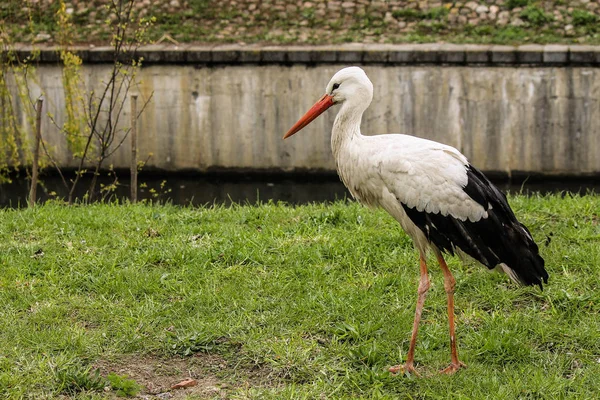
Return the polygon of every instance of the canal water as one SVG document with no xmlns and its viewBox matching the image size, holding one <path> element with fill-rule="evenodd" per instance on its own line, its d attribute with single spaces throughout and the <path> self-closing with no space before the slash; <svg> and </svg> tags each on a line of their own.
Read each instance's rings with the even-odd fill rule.
<svg viewBox="0 0 600 400">
<path fill-rule="evenodd" d="M 308 175 L 291 177 L 283 175 L 265 176 L 233 174 L 220 175 L 216 174 L 196 176 L 188 175 L 147 174 L 142 173 L 138 180 L 140 187 L 138 193 L 139 200 L 150 200 L 158 202 L 168 202 L 178 205 L 245 204 L 254 204 L 258 202 L 281 201 L 291 204 L 304 204 L 314 202 L 331 202 L 352 197 L 335 175 Z M 528 194 L 566 192 L 585 194 L 589 192 L 600 193 L 600 180 L 591 178 L 549 179 L 521 179 L 510 182 L 505 178 L 492 179 L 496 185 L 505 192 Z M 12 177 L 12 183 L 0 184 L 0 207 L 25 207 L 29 190 L 29 180 L 17 177 Z M 42 176 L 42 184 L 38 188 L 38 201 L 43 202 L 49 199 L 67 197 L 68 191 L 58 176 Z M 105 200 L 123 199 L 128 198 L 130 192 L 129 179 L 120 178 L 116 189 L 105 195 Z M 83 180 L 79 186 L 77 197 L 81 198 L 90 180 Z M 104 185 L 109 185 L 114 180 L 104 176 L 99 182 Z"/>
</svg>

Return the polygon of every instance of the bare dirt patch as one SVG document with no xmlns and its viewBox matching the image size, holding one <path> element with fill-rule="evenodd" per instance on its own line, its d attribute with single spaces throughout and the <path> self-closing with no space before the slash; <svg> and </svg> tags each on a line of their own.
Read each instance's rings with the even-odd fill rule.
<svg viewBox="0 0 600 400">
<path fill-rule="evenodd" d="M 141 392 L 135 397 L 150 400 L 182 399 L 187 397 L 203 399 L 226 399 L 233 389 L 261 386 L 273 386 L 278 384 L 272 380 L 273 374 L 264 367 L 243 368 L 238 365 L 231 365 L 220 355 L 199 353 L 189 357 L 161 357 L 153 355 L 134 355 L 112 359 L 99 360 L 94 365 L 94 369 L 98 368 L 102 376 L 106 376 L 111 372 L 135 380 L 137 384 L 141 386 Z M 191 378 L 198 382 L 193 386 L 172 390 L 172 386 Z M 107 391 L 108 398 L 118 399 L 114 391 Z"/>
<path fill-rule="evenodd" d="M 114 360 L 100 360 L 94 366 L 100 369 L 101 375 L 106 376 L 111 372 L 135 380 L 142 388 L 137 397 L 149 399 L 177 399 L 192 395 L 202 398 L 224 398 L 227 387 L 216 375 L 218 371 L 227 368 L 227 363 L 223 358 L 217 355 L 210 355 L 203 354 L 192 357 L 184 358 L 177 357 L 169 358 L 162 358 L 151 355 L 139 356 L 130 356 Z M 183 389 L 170 389 L 173 385 L 190 378 L 197 380 L 197 385 Z"/>
</svg>

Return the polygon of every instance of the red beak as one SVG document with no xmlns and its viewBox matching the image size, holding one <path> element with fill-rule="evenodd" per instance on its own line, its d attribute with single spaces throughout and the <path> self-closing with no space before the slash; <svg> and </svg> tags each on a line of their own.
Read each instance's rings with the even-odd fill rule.
<svg viewBox="0 0 600 400">
<path fill-rule="evenodd" d="M 334 104 L 332 96 L 326 94 L 321 97 L 321 99 L 314 104 L 304 116 L 300 118 L 288 132 L 284 135 L 283 140 L 293 135 L 302 129 L 315 119 L 326 110 Z"/>
</svg>

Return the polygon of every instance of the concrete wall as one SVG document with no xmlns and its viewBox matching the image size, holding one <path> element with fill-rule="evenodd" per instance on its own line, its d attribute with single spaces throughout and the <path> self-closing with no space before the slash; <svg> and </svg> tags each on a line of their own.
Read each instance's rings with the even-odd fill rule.
<svg viewBox="0 0 600 400">
<path fill-rule="evenodd" d="M 376 134 L 393 132 L 412 134 L 452 145 L 464 152 L 473 164 L 486 171 L 520 171 L 549 174 L 600 174 L 600 69 L 595 66 L 496 66 L 393 64 L 374 63 L 363 66 L 374 85 L 374 100 L 363 119 L 363 134 Z M 144 160 L 151 153 L 148 166 L 169 170 L 190 170 L 203 171 L 212 168 L 287 170 L 334 170 L 334 165 L 330 150 L 330 131 L 336 112 L 335 107 L 286 142 L 280 139 L 290 126 L 321 96 L 330 78 L 343 64 L 317 64 L 163 65 L 149 65 L 140 71 L 139 104 L 153 92 L 152 99 L 138 124 L 139 158 Z M 64 100 L 60 67 L 40 64 L 38 71 L 40 85 L 45 95 L 47 109 L 60 123 L 63 119 Z M 56 152 L 57 158 L 62 165 L 75 165 L 59 132 L 45 119 L 43 125 L 44 137 Z M 84 65 L 83 72 L 88 88 L 98 88 L 111 67 L 102 63 Z M 130 149 L 127 142 L 111 160 L 115 167 L 128 168 Z M 129 122 L 128 105 L 122 121 Z M 34 95 L 41 89 L 33 87 Z"/>
</svg>

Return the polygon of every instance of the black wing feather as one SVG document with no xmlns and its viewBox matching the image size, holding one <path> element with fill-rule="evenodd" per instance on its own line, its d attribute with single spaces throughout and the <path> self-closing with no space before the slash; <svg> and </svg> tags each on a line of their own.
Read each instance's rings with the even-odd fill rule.
<svg viewBox="0 0 600 400">
<path fill-rule="evenodd" d="M 526 285 L 538 285 L 542 288 L 542 282 L 547 283 L 548 274 L 544 267 L 544 260 L 539 254 L 539 250 L 528 229 L 518 221 L 508 203 L 505 195 L 488 180 L 482 172 L 469 165 L 467 169 L 468 182 L 464 190 L 472 199 L 487 209 L 491 206 L 488 212 L 488 217 L 475 222 L 460 220 L 449 215 L 445 216 L 440 213 L 429 213 L 412 208 L 402 204 L 405 211 L 413 223 L 422 230 L 430 242 L 443 251 L 454 254 L 456 247 L 491 269 L 502 263 L 506 265 L 514 271 L 520 282 Z"/>
</svg>

